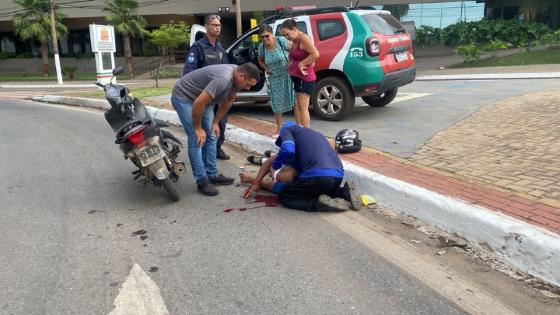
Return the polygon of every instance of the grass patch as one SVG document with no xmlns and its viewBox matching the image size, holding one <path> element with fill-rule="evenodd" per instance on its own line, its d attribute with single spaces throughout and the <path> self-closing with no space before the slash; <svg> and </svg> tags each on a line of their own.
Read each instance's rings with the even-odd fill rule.
<svg viewBox="0 0 560 315">
<path fill-rule="evenodd" d="M 538 51 L 521 52 L 513 55 L 501 57 L 480 60 L 466 64 L 465 63 L 449 66 L 449 68 L 462 68 L 485 67 L 508 66 L 528 65 L 543 64 L 560 64 L 560 48 L 550 48 L 550 49 Z"/>
<path fill-rule="evenodd" d="M 134 97 L 141 99 L 147 97 L 158 96 L 167 94 L 171 94 L 172 86 L 162 86 L 158 88 L 154 87 L 132 87 L 131 90 Z M 102 91 L 85 91 L 79 93 L 79 96 L 84 97 L 102 97 L 106 94 Z"/>
</svg>

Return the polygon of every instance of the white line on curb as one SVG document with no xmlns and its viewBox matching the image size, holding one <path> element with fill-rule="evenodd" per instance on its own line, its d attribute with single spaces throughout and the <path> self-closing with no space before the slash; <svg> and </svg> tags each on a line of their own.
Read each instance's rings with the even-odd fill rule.
<svg viewBox="0 0 560 315">
<path fill-rule="evenodd" d="M 478 80 L 501 79 L 528 79 L 551 78 L 560 78 L 560 72 L 551 72 L 547 73 L 510 73 L 488 74 L 468 74 L 446 75 L 430 75 L 420 76 L 416 77 L 416 81 L 446 80 Z"/>
</svg>

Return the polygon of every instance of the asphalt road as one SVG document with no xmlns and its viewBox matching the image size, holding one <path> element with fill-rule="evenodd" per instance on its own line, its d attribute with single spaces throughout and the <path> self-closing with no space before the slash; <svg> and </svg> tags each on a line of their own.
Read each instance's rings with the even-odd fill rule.
<svg viewBox="0 0 560 315">
<path fill-rule="evenodd" d="M 311 127 L 317 129 L 333 139 L 338 131 L 344 128 L 353 128 L 359 131 L 364 145 L 402 157 L 409 157 L 420 148 L 437 133 L 446 129 L 477 111 L 482 107 L 500 100 L 528 93 L 560 87 L 560 79 L 534 79 L 530 80 L 471 80 L 443 81 L 417 81 L 400 89 L 395 101 L 383 108 L 370 107 L 357 97 L 355 111 L 343 120 L 338 122 L 330 122 L 321 120 L 311 114 Z M 265 107 L 258 107 L 238 106 L 231 109 L 232 113 L 250 116 L 274 122 L 274 118 L 269 108 Z M 289 114 L 284 118 L 293 120 L 293 115 Z"/>
<path fill-rule="evenodd" d="M 195 186 L 190 176 L 182 177 L 178 186 L 184 197 L 179 203 L 171 203 L 163 191 L 131 180 L 132 166 L 119 152 L 110 129 L 100 113 L 45 105 L 17 100 L 0 100 L 0 173 L 3 179 L 0 183 L 0 194 L 2 217 L 0 221 L 0 286 L 4 289 L 0 299 L 0 314 L 102 314 L 111 311 L 115 299 L 133 264 L 137 263 L 158 285 L 165 303 L 172 314 L 197 313 L 231 314 L 240 313 L 299 313 L 312 314 L 371 313 L 373 309 L 385 314 L 436 313 L 454 314 L 463 313 L 456 306 L 385 260 L 316 214 L 269 207 L 224 213 L 224 208 L 252 207 L 239 198 L 242 188 L 233 186 L 222 190 L 218 197 L 209 199 L 195 192 Z M 226 174 L 234 175 L 239 171 L 233 164 L 220 165 Z M 146 231 L 144 235 L 133 235 L 140 230 Z"/>
</svg>

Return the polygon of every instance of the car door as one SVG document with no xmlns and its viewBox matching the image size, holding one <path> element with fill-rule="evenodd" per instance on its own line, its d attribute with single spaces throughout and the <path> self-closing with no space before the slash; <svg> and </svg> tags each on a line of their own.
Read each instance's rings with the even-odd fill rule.
<svg viewBox="0 0 560 315">
<path fill-rule="evenodd" d="M 252 35 L 257 35 L 258 28 L 254 28 L 237 39 L 226 49 L 230 63 L 240 65 L 247 62 L 251 62 L 258 66 L 262 77 L 259 82 L 248 91 L 239 92 L 235 101 L 248 101 L 265 102 L 269 100 L 268 91 L 266 84 L 265 74 L 260 68 L 258 64 L 258 49 L 259 41 L 255 39 Z"/>
</svg>

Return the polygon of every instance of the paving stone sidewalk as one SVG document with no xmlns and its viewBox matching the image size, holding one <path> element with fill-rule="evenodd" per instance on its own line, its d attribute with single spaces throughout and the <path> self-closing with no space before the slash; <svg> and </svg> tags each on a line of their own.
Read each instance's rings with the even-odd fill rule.
<svg viewBox="0 0 560 315">
<path fill-rule="evenodd" d="M 481 181 L 518 193 L 528 199 L 538 201 L 556 207 L 560 207 L 560 90 L 551 90 L 521 96 L 501 101 L 487 106 L 454 126 L 439 133 L 430 140 L 415 154 L 410 159 L 421 164 L 458 174 L 471 181 Z"/>
</svg>

